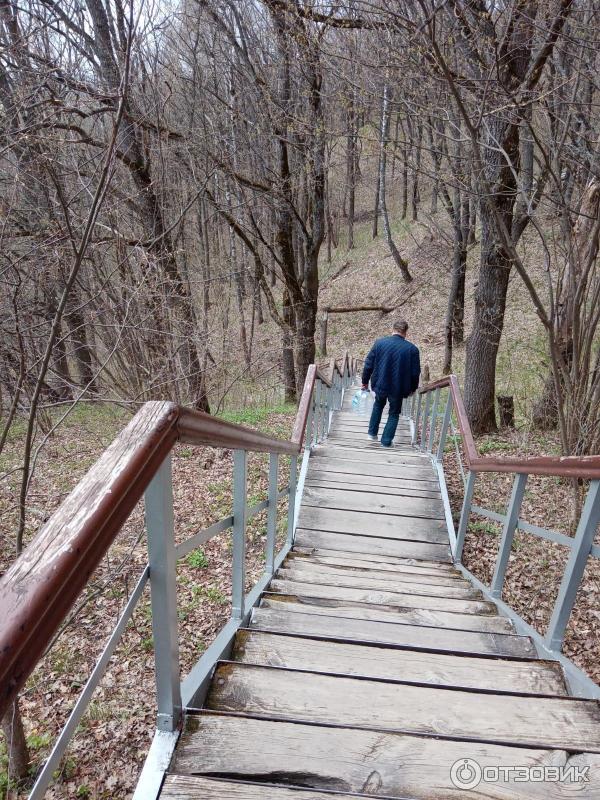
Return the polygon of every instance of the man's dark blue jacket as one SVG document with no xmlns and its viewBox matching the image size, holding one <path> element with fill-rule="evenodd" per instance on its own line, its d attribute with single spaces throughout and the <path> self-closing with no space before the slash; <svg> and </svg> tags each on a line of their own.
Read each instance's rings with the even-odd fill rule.
<svg viewBox="0 0 600 800">
<path fill-rule="evenodd" d="M 397 399 L 406 398 L 418 388 L 420 372 L 420 358 L 418 348 L 400 335 L 392 335 L 376 340 L 366 359 L 362 375 L 362 384 L 367 385 L 371 380 L 371 387 L 376 394 Z"/>
</svg>

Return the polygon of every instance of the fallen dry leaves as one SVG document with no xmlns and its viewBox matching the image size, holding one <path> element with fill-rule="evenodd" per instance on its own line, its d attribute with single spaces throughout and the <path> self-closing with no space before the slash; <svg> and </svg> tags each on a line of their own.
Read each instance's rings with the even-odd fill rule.
<svg viewBox="0 0 600 800">
<path fill-rule="evenodd" d="M 127 798 L 133 789 L 155 729 L 154 665 L 149 589 L 146 589 L 66 754 L 46 797 L 56 800 L 79 797 L 97 800 Z M 34 763 L 42 764 L 105 645 L 147 561 L 142 504 L 140 503 L 126 523 L 49 652 L 36 668 L 21 696 L 21 706 Z M 178 605 L 181 672 L 185 676 L 230 616 L 231 587 L 231 531 L 224 531 L 178 563 Z M 53 511 L 126 421 L 122 414 L 100 414 L 100 425 L 84 424 L 58 429 L 40 462 L 31 488 L 28 539 Z M 175 535 L 177 543 L 232 512 L 232 453 L 226 450 L 179 446 L 173 452 Z M 250 520 L 247 532 L 247 590 L 254 584 L 264 568 L 265 511 Z M 9 564 L 16 511 L 15 482 L 0 481 L 2 512 L 1 571 Z M 268 486 L 268 455 L 250 453 L 248 461 L 249 505 L 265 500 Z M 290 437 L 294 414 L 269 413 L 259 426 L 275 436 Z M 288 484 L 289 459 L 281 458 L 279 486 Z M 287 504 L 280 500 L 280 528 L 284 527 Z M 11 790 L 8 798 L 22 800 L 28 793 Z M 18 454 L 18 440 L 12 442 L 12 453 Z"/>
</svg>

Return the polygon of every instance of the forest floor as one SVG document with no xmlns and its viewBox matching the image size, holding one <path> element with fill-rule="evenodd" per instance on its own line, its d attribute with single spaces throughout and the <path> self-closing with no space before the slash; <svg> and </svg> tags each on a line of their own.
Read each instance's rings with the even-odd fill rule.
<svg viewBox="0 0 600 800">
<path fill-rule="evenodd" d="M 153 650 L 149 596 L 145 593 L 48 793 L 49 798 L 119 799 L 129 797 L 154 732 Z M 348 253 L 342 241 L 330 263 L 323 262 L 321 306 L 390 303 L 410 322 L 409 337 L 418 345 L 434 379 L 441 371 L 450 246 L 442 225 L 436 230 L 417 223 L 396 222 L 394 232 L 397 244 L 414 274 L 415 283 L 406 289 L 381 237 L 372 241 L 369 221 L 356 227 L 356 248 Z M 146 561 L 142 505 L 139 505 L 93 578 L 83 599 L 23 691 L 22 708 L 35 769 L 43 760 L 76 699 Z M 518 278 L 513 275 L 498 369 L 498 392 L 515 396 L 517 429 L 482 438 L 477 443 L 481 454 L 559 453 L 557 437 L 537 434 L 529 425 L 531 405 L 543 383 L 546 369 L 543 333 Z M 80 404 L 54 433 L 41 451 L 29 498 L 27 540 L 60 503 L 128 419 L 128 412 L 115 406 Z M 187 672 L 229 616 L 230 576 L 230 535 L 223 533 L 179 562 L 178 591 L 182 673 Z M 232 458 L 229 451 L 177 446 L 173 459 L 176 541 L 231 513 Z M 516 537 L 507 575 L 505 598 L 529 622 L 542 631 L 549 616 L 565 562 L 564 548 L 519 532 Z M 565 653 L 600 681 L 600 563 L 594 562 L 587 570 L 567 636 Z M 521 514 L 527 521 L 572 534 L 571 485 L 552 479 L 531 479 Z M 12 558 L 17 503 L 18 461 L 23 431 L 18 423 L 0 460 L 0 514 L 0 574 Z M 347 349 L 363 358 L 375 337 L 388 333 L 393 314 L 357 313 L 330 317 L 328 351 L 337 356 Z M 465 550 L 465 563 L 480 579 L 489 581 L 499 540 L 499 526 L 473 517 Z M 230 412 L 228 418 L 280 436 L 289 436 L 296 409 L 283 406 Z M 503 512 L 510 490 L 510 477 L 489 475 L 477 482 L 476 503 Z M 265 514 L 253 518 L 249 532 L 248 586 L 252 585 L 262 570 Z M 258 455 L 249 459 L 250 503 L 258 502 L 267 495 L 267 457 Z M 474 247 L 468 260 L 466 334 L 470 330 L 478 247 Z M 8 788 L 5 751 L 0 739 L 0 797 L 21 798 L 27 795 Z M 455 513 L 462 497 L 459 473 L 449 454 L 448 478 Z M 540 260 L 539 279 L 543 278 L 542 259 L 525 237 L 522 246 L 530 264 Z M 464 365 L 464 348 L 456 350 L 454 371 L 461 377 Z M 266 323 L 262 338 L 277 341 L 277 331 Z M 285 525 L 285 505 L 282 501 L 281 533 Z M 279 485 L 286 484 L 285 466 Z"/>
</svg>

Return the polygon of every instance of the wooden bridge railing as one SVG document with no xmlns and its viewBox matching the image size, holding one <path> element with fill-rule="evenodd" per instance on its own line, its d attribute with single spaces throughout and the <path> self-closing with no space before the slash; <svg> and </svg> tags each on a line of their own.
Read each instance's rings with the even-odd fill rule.
<svg viewBox="0 0 600 800">
<path fill-rule="evenodd" d="M 157 700 L 157 736 L 175 734 L 181 720 L 182 709 L 201 701 L 208 676 L 217 659 L 227 652 L 232 640 L 292 544 L 297 514 L 296 498 L 300 496 L 311 447 L 326 437 L 333 411 L 341 406 L 343 392 L 352 380 L 356 363 L 346 353 L 341 363 L 332 362 L 327 376 L 313 364 L 308 370 L 290 441 L 275 438 L 168 402 L 147 402 L 98 460 L 0 580 L 0 717 L 4 713 L 42 656 L 138 501 L 144 496 L 149 563 L 142 572 L 118 622 L 32 790 L 30 800 L 41 799 L 146 586 L 150 582 Z M 176 592 L 176 561 L 221 532 L 232 529 L 232 617 L 185 679 L 180 682 Z M 234 450 L 232 514 L 175 546 L 170 453 L 177 442 Z M 264 576 L 249 593 L 245 593 L 246 521 L 266 509 L 267 526 Z M 247 501 L 247 452 L 270 453 L 268 499 L 249 508 Z M 288 496 L 287 541 L 276 555 L 278 500 Z M 290 457 L 290 482 L 281 490 L 278 483 L 279 457 Z M 135 797 L 152 797 L 151 784 L 159 779 L 150 770 Z M 298 473 L 298 456 L 304 451 L 304 461 Z"/>
<path fill-rule="evenodd" d="M 470 516 L 474 513 L 502 524 L 503 528 L 493 576 L 489 587 L 485 587 L 469 572 L 469 577 L 485 591 L 518 625 L 523 632 L 533 637 L 542 653 L 559 660 L 566 629 L 584 573 L 589 558 L 600 558 L 600 547 L 593 544 L 600 520 L 600 456 L 568 457 L 483 457 L 478 454 L 465 409 L 457 378 L 451 375 L 427 385 L 405 402 L 403 411 L 413 420 L 413 443 L 432 456 L 440 477 L 454 559 L 460 565 Z M 502 591 L 516 529 L 567 547 L 570 551 L 553 611 L 545 636 L 539 634 L 502 601 Z M 520 511 L 529 475 L 583 479 L 590 481 L 577 529 L 573 537 L 528 523 L 520 519 Z M 514 473 L 513 487 L 505 514 L 500 514 L 472 504 L 477 475 L 484 472 Z M 450 432 L 463 480 L 464 492 L 460 519 L 456 533 L 449 504 L 442 461 Z M 570 661 L 565 666 L 583 693 L 598 696 L 598 687 L 571 669 L 572 665 Z M 460 437 L 464 460 L 458 443 Z"/>
</svg>

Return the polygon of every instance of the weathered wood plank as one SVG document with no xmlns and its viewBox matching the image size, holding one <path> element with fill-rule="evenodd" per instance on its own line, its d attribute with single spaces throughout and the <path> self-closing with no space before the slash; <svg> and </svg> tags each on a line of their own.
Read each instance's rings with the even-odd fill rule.
<svg viewBox="0 0 600 800">
<path fill-rule="evenodd" d="M 370 491 L 370 487 L 364 479 L 360 483 L 343 481 L 344 476 L 333 473 L 324 473 L 329 478 L 316 477 L 311 474 L 307 474 L 305 482 L 305 488 L 316 488 L 349 491 L 363 493 L 369 495 Z M 377 493 L 381 495 L 389 495 L 395 497 L 401 497 L 428 498 L 440 501 L 441 495 L 440 491 L 419 488 L 415 488 L 408 486 L 383 486 L 377 483 Z M 336 477 L 343 480 L 335 480 Z"/>
<path fill-rule="evenodd" d="M 392 649 L 378 646 L 351 644 L 278 635 L 250 630 L 243 630 L 238 633 L 233 650 L 232 660 L 249 663 L 336 674 L 444 686 L 539 694 L 567 695 L 564 678 L 559 663 L 550 661 L 522 661 L 452 655 L 413 650 Z"/>
<path fill-rule="evenodd" d="M 236 663 L 223 663 L 217 666 L 207 699 L 207 708 L 282 719 L 429 735 L 441 735 L 476 741 L 494 742 L 540 748 L 563 748 L 567 750 L 600 753 L 600 707 L 598 701 L 559 697 L 521 696 L 458 690 L 326 675 Z"/>
<path fill-rule="evenodd" d="M 290 558 L 288 557 L 282 565 L 285 569 L 293 571 L 299 575 L 305 574 L 313 576 L 322 576 L 326 583 L 327 578 L 337 579 L 339 577 L 360 580 L 364 579 L 381 581 L 381 585 L 404 583 L 441 586 L 459 588 L 457 587 L 472 588 L 472 584 L 456 575 L 448 574 L 432 573 L 416 568 L 407 567 L 404 571 L 388 571 L 328 564 L 315 559 Z"/>
<path fill-rule="evenodd" d="M 329 434 L 327 441 L 327 446 L 343 447 L 355 450 L 369 449 L 378 453 L 382 446 L 378 440 L 371 440 L 365 431 L 364 435 L 353 437 L 342 434 Z M 411 446 L 411 439 L 407 436 L 395 436 L 391 450 L 394 453 L 401 452 L 407 455 L 416 453 Z"/>
<path fill-rule="evenodd" d="M 460 630 L 468 630 L 480 632 L 512 632 L 514 627 L 508 618 L 497 615 L 479 615 L 420 608 L 405 608 L 356 603 L 297 595 L 279 594 L 272 592 L 263 595 L 261 606 L 266 607 L 278 603 L 278 607 L 291 611 L 304 611 L 324 616 L 347 617 L 363 620 L 385 621 L 395 623 L 404 623 Z"/>
<path fill-rule="evenodd" d="M 342 566 L 355 566 L 359 568 L 383 570 L 402 571 L 421 572 L 425 570 L 432 574 L 448 574 L 458 577 L 462 577 L 462 573 L 452 564 L 408 558 L 399 558 L 388 555 L 380 555 L 373 553 L 356 554 L 339 550 L 300 548 L 296 546 L 292 549 L 286 558 L 302 560 L 317 560 L 324 563 L 338 564 Z"/>
<path fill-rule="evenodd" d="M 173 762 L 176 772 L 222 775 L 276 784 L 302 784 L 325 790 L 356 792 L 390 798 L 410 797 L 425 800 L 466 800 L 465 790 L 454 787 L 450 779 L 453 763 L 470 757 L 483 767 L 541 766 L 590 765 L 589 783 L 576 785 L 564 783 L 518 783 L 510 780 L 496 784 L 483 782 L 467 795 L 474 800 L 568 800 L 596 800 L 600 794 L 600 758 L 593 753 L 569 757 L 566 752 L 434 739 L 400 734 L 322 727 L 205 713 L 189 717 Z M 262 797 L 271 797 L 270 788 Z"/>
<path fill-rule="evenodd" d="M 365 795 L 329 792 L 312 791 L 308 789 L 288 788 L 280 786 L 266 786 L 262 783 L 247 783 L 189 775 L 167 775 L 159 797 L 169 800 L 263 800 L 267 797 L 271 800 L 344 800 L 345 798 L 360 797 Z"/>
<path fill-rule="evenodd" d="M 336 489 L 322 489 L 311 486 L 306 486 L 302 499 L 302 505 L 338 509 L 342 511 L 356 511 L 365 512 L 371 515 L 384 515 L 408 517 L 418 517 L 428 519 L 444 519 L 444 508 L 441 500 L 400 495 L 391 495 L 381 494 L 374 491 L 368 493 Z"/>
<path fill-rule="evenodd" d="M 353 453 L 342 447 L 328 444 L 315 449 L 311 456 L 317 465 L 321 460 L 348 462 L 361 465 L 361 464 L 382 465 L 396 467 L 402 466 L 417 469 L 426 469 L 430 476 L 435 476 L 435 472 L 428 457 L 424 455 L 418 455 L 413 451 L 408 453 L 400 450 L 396 451 L 392 448 L 388 450 L 380 446 L 375 452 L 359 452 Z"/>
<path fill-rule="evenodd" d="M 307 505 L 303 499 L 298 520 L 299 527 L 318 531 L 325 531 L 343 534 L 356 534 L 360 536 L 429 543 L 445 546 L 450 546 L 445 519 L 436 519 L 408 516 L 398 516 L 370 513 L 366 510 L 353 510 L 325 507 L 314 499 L 309 501 L 316 505 Z M 304 496 L 308 497 L 308 489 Z"/>
<path fill-rule="evenodd" d="M 296 543 L 301 547 L 335 549 L 357 553 L 369 553 L 416 559 L 428 561 L 450 562 L 449 548 L 444 545 L 426 543 L 414 541 L 347 534 L 298 528 L 296 532 Z"/>
<path fill-rule="evenodd" d="M 409 624 L 409 617 L 390 617 L 396 620 L 391 622 L 374 619 L 363 620 L 349 615 L 331 618 L 337 609 L 319 609 L 320 613 L 312 613 L 317 609 L 297 604 L 287 604 L 269 600 L 266 604 L 253 609 L 250 628 L 280 633 L 298 634 L 328 638 L 385 644 L 455 653 L 507 656 L 534 659 L 538 654 L 529 638 L 509 633 L 498 633 L 483 631 L 469 631 L 415 624 Z"/>
<path fill-rule="evenodd" d="M 272 592 L 307 597 L 322 598 L 328 600 L 342 601 L 346 603 L 360 603 L 387 606 L 391 608 L 418 608 L 444 611 L 458 613 L 483 615 L 494 614 L 498 611 L 493 603 L 487 601 L 458 599 L 415 594 L 410 592 L 405 593 L 383 590 L 342 587 L 273 578 L 270 583 L 269 588 Z"/>
<path fill-rule="evenodd" d="M 426 481 L 419 481 L 408 479 L 404 479 L 389 477 L 381 477 L 376 484 L 378 491 L 382 491 L 386 489 L 399 492 L 404 489 L 422 492 L 430 492 L 440 496 L 439 485 L 438 480 Z M 365 476 L 347 473 L 339 473 L 334 470 L 322 470 L 309 465 L 306 478 L 307 481 L 316 481 L 318 480 L 340 482 L 355 485 L 359 488 L 367 490 L 371 489 L 371 483 Z"/>
<path fill-rule="evenodd" d="M 324 451 L 316 458 L 317 451 L 315 450 L 311 456 L 315 469 L 373 477 L 388 477 L 414 480 L 437 481 L 437 475 L 431 466 L 421 467 L 411 465 L 376 463 L 364 463 L 360 461 L 330 457 L 328 453 Z"/>
<path fill-rule="evenodd" d="M 280 568 L 276 574 L 275 579 L 307 583 L 326 584 L 331 586 L 411 593 L 417 596 L 421 595 L 461 599 L 483 599 L 481 591 L 466 583 L 462 585 L 433 584 L 389 578 L 385 580 L 379 577 L 374 578 L 351 574 L 347 575 L 329 571 L 313 571 L 305 569 L 292 569 Z"/>
</svg>

